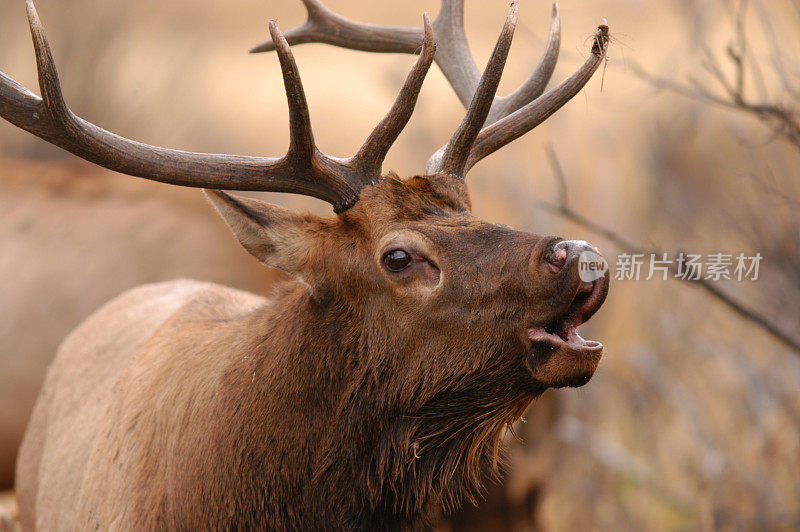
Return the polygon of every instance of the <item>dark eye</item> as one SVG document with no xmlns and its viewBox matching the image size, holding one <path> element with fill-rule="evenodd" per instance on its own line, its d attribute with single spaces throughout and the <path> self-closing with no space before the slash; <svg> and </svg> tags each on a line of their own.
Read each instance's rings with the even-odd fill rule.
<svg viewBox="0 0 800 532">
<path fill-rule="evenodd" d="M 383 264 L 391 271 L 397 272 L 405 269 L 410 264 L 411 260 L 410 254 L 403 250 L 399 249 L 395 249 L 387 252 L 383 256 Z"/>
</svg>

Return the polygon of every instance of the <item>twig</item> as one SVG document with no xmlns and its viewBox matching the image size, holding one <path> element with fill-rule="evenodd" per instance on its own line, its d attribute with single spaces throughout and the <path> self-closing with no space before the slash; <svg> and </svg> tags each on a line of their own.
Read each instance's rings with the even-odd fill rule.
<svg viewBox="0 0 800 532">
<path fill-rule="evenodd" d="M 670 91 L 687 97 L 737 110 L 755 116 L 775 133 L 787 140 L 800 150 L 800 110 L 786 106 L 776 102 L 768 102 L 756 103 L 750 100 L 745 93 L 745 83 L 747 71 L 745 62 L 748 48 L 745 22 L 747 1 L 742 0 L 734 18 L 734 33 L 731 44 L 726 48 L 727 58 L 734 64 L 733 82 L 726 77 L 716 57 L 707 45 L 703 46 L 703 66 L 714 80 L 719 83 L 726 96 L 722 96 L 694 80 L 689 79 L 689 84 L 680 83 L 668 78 L 653 75 L 634 63 L 630 64 L 630 68 L 633 73 L 656 88 Z M 789 86 L 788 77 L 783 69 L 783 64 L 777 56 L 775 67 L 782 82 L 790 94 L 796 94 L 797 89 Z M 773 53 L 780 54 L 776 47 Z"/>
<path fill-rule="evenodd" d="M 596 234 L 600 235 L 620 248 L 638 254 L 642 254 L 646 256 L 661 254 L 656 250 L 648 250 L 626 239 L 613 230 L 595 222 L 575 211 L 569 206 L 565 179 L 554 150 L 550 148 L 547 152 L 553 168 L 554 175 L 559 182 L 559 203 L 555 204 L 546 202 L 541 202 L 540 206 Z M 794 338 L 782 330 L 774 323 L 765 316 L 743 304 L 721 290 L 718 286 L 706 279 L 700 278 L 696 279 L 689 276 L 681 276 L 678 267 L 671 263 L 667 266 L 673 279 L 677 279 L 701 288 L 742 318 L 758 326 L 800 356 L 800 340 Z"/>
<path fill-rule="evenodd" d="M 629 63 L 629 69 L 637 76 L 659 89 L 667 90 L 674 93 L 694 99 L 736 110 L 755 116 L 764 123 L 774 132 L 787 140 L 800 150 L 800 117 L 797 112 L 784 107 L 778 104 L 766 103 L 752 103 L 741 97 L 727 99 L 712 92 L 693 80 L 691 80 L 693 86 L 687 86 L 667 78 L 663 78 L 650 74 L 635 63 Z"/>
<path fill-rule="evenodd" d="M 563 171 L 552 144 L 548 143 L 546 148 L 548 157 L 557 181 L 558 191 L 558 196 L 559 205 L 567 205 L 567 189 L 565 177 Z"/>
</svg>

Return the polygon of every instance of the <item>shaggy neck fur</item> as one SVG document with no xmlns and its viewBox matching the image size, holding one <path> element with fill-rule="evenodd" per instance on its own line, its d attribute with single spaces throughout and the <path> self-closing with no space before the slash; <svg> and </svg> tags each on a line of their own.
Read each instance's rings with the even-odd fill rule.
<svg viewBox="0 0 800 532">
<path fill-rule="evenodd" d="M 465 357 L 464 352 L 430 353 L 385 334 L 391 330 L 381 313 L 359 310 L 339 300 L 315 298 L 296 283 L 289 283 L 276 302 L 248 318 L 247 329 L 264 331 L 253 344 L 241 344 L 240 353 L 258 353 L 251 364 L 234 364 L 226 376 L 226 390 L 221 415 L 230 415 L 238 420 L 219 437 L 232 443 L 242 469 L 229 473 L 249 477 L 245 497 L 254 512 L 264 511 L 269 526 L 316 527 L 336 522 L 355 528 L 400 528 L 422 524 L 440 508 L 450 509 L 475 496 L 487 474 L 497 470 L 500 436 L 542 390 L 533 388 L 518 367 L 503 367 L 498 345 L 477 345 L 485 362 L 467 370 L 453 363 L 452 367 L 434 367 L 426 363 L 429 358 Z M 306 330 L 291 316 L 308 315 Z M 256 521 L 263 519 L 246 510 Z M 283 466 L 292 463 L 292 472 Z M 284 338 L 276 346 L 274 338 Z"/>
</svg>

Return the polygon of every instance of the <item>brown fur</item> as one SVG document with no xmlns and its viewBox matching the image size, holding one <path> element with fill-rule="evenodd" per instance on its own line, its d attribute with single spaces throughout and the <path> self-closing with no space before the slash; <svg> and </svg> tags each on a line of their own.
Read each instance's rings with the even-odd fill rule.
<svg viewBox="0 0 800 532">
<path fill-rule="evenodd" d="M 300 281 L 285 282 L 269 301 L 219 286 L 186 281 L 138 288 L 109 303 L 65 340 L 50 371 L 20 454 L 17 491 L 23 524 L 29 528 L 127 529 L 394 529 L 421 525 L 440 507 L 451 508 L 477 493 L 485 476 L 498 466 L 500 435 L 546 387 L 582 384 L 591 376 L 599 359 L 530 344 L 525 330 L 550 322 L 568 309 L 580 285 L 574 267 L 554 273 L 544 263 L 556 240 L 474 219 L 463 180 L 437 174 L 401 181 L 393 176 L 363 190 L 357 204 L 334 219 L 300 215 L 260 202 L 217 193 L 209 196 L 245 248 L 263 262 L 291 273 Z M 395 245 L 414 250 L 414 266 L 396 275 L 381 267 L 382 252 Z"/>
<path fill-rule="evenodd" d="M 12 489 L 17 452 L 48 366 L 64 338 L 102 304 L 126 290 L 145 283 L 190 277 L 263 293 L 279 272 L 261 267 L 230 238 L 230 232 L 212 215 L 200 191 L 157 184 L 124 176 L 80 162 L 39 163 L 0 158 L 0 278 L 4 279 L 0 301 L 0 489 Z"/>
</svg>

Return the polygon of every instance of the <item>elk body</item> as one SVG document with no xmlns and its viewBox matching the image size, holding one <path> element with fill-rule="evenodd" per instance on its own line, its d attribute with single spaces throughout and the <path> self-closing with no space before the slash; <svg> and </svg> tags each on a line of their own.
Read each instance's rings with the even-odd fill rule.
<svg viewBox="0 0 800 532">
<path fill-rule="evenodd" d="M 17 470 L 17 495 L 23 527 L 46 529 L 247 529 L 404 528 L 423 524 L 439 507 L 453 508 L 475 493 L 484 477 L 497 467 L 500 434 L 548 387 L 579 386 L 589 381 L 602 355 L 602 344 L 582 339 L 575 329 L 597 311 L 607 295 L 609 275 L 582 281 L 577 262 L 589 244 L 517 231 L 473 218 L 464 176 L 473 163 L 536 126 L 572 97 L 601 63 L 608 41 L 607 25 L 600 26 L 590 58 L 574 75 L 540 97 L 528 82 L 508 100 L 494 98 L 517 20 L 515 1 L 484 73 L 475 78 L 461 28 L 462 2 L 446 1 L 434 26 L 425 17 L 424 30 L 346 24 L 348 31 L 420 44 L 420 56 L 389 113 L 352 158 L 338 160 L 315 148 L 303 89 L 287 41 L 272 22 L 269 29 L 282 66 L 289 104 L 291 141 L 287 155 L 278 159 L 188 153 L 148 146 L 115 136 L 73 115 L 64 102 L 52 58 L 35 9 L 27 2 L 39 70 L 41 100 L 9 78 L 0 75 L 0 113 L 7 120 L 86 159 L 124 173 L 180 185 L 202 187 L 243 246 L 261 262 L 294 276 L 267 299 L 217 285 L 188 281 L 148 285 L 129 291 L 101 308 L 64 341 L 50 369 L 22 447 Z M 457 92 L 471 91 L 466 116 L 449 142 L 430 159 L 426 174 L 404 179 L 380 171 L 383 158 L 411 115 L 425 75 L 435 56 L 445 72 L 461 63 L 460 74 L 450 79 Z M 331 202 L 337 216 L 328 218 L 299 214 L 261 201 L 230 196 L 220 189 L 292 191 Z M 313 0 L 306 1 L 311 21 L 342 24 L 342 19 Z M 531 78 L 549 78 L 555 60 L 546 57 Z"/>
<path fill-rule="evenodd" d="M 0 490 L 12 489 L 17 452 L 47 369 L 64 337 L 109 299 L 143 283 L 186 277 L 212 281 L 262 294 L 279 273 L 260 266 L 230 238 L 230 231 L 210 216 L 207 201 L 196 191 L 180 187 L 157 186 L 100 169 L 93 170 L 84 164 L 45 163 L 0 159 L 0 250 L 0 278 L 5 279 L 0 300 L 0 430 Z"/>
</svg>

